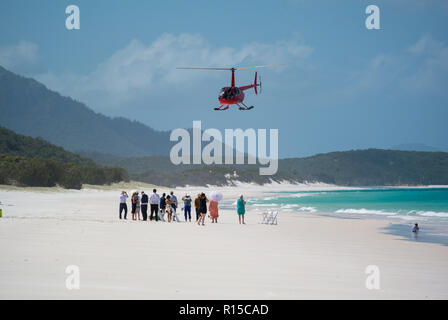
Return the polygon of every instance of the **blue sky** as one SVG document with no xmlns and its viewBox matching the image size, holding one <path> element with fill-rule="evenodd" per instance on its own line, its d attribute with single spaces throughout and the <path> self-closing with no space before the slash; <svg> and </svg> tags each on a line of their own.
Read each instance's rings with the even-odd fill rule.
<svg viewBox="0 0 448 320">
<path fill-rule="evenodd" d="M 279 128 L 279 152 L 282 157 L 302 156 L 331 151 L 373 147 L 386 148 L 399 144 L 420 143 L 448 151 L 448 93 L 446 89 L 448 78 L 448 4 L 444 0 L 333 1 L 289 0 L 267 1 L 96 1 L 2 0 L 0 4 L 0 65 L 18 73 L 36 78 L 52 89 L 86 103 L 92 109 L 110 116 L 122 116 L 140 121 L 159 130 L 169 130 L 180 127 L 192 127 L 192 120 L 202 120 L 203 128 Z M 187 71 L 175 70 L 177 66 L 224 66 L 282 63 L 291 62 L 291 66 L 259 70 L 263 80 L 263 92 L 259 97 L 248 91 L 245 102 L 256 107 L 250 112 L 231 111 L 216 113 L 212 108 L 218 106 L 217 97 L 220 88 L 229 84 L 230 76 L 227 72 Z M 370 4 L 378 5 L 381 11 L 381 30 L 366 30 L 365 25 L 365 7 Z M 65 7 L 71 4 L 79 5 L 81 13 L 81 29 L 69 31 L 65 27 Z M 237 86 L 253 82 L 253 70 L 237 72 Z"/>
</svg>

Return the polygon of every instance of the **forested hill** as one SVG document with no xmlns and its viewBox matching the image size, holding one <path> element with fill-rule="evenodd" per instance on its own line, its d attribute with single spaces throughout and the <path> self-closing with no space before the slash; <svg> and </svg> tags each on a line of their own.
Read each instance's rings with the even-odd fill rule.
<svg viewBox="0 0 448 320">
<path fill-rule="evenodd" d="M 260 176 L 258 166 L 254 165 L 212 166 L 197 165 L 179 166 L 171 165 L 169 157 L 148 157 L 125 159 L 96 159 L 98 163 L 123 167 L 131 174 L 133 179 L 161 185 L 222 185 L 231 184 L 236 181 L 260 183 L 268 183 L 272 180 L 280 182 L 285 181 L 294 183 L 313 182 L 321 182 L 345 186 L 387 186 L 410 185 L 448 185 L 448 153 L 440 152 L 426 152 L 368 149 L 326 153 L 304 158 L 293 158 L 279 160 L 277 175 L 269 176 Z"/>
<path fill-rule="evenodd" d="M 95 165 L 94 161 L 90 159 L 84 158 L 74 153 L 65 150 L 61 147 L 56 146 L 40 138 L 34 138 L 23 135 L 17 134 L 13 131 L 0 126 L 0 154 L 6 154 L 14 156 L 20 156 L 30 158 L 40 158 L 56 160 L 64 162 L 71 162 L 86 165 Z"/>
<path fill-rule="evenodd" d="M 51 144 L 39 138 L 32 138 L 17 134 L 10 130 L 0 127 L 0 184 L 5 184 L 23 186 L 33 186 L 52 187 L 58 185 L 67 188 L 80 189 L 83 184 L 103 185 L 123 181 L 128 179 L 127 171 L 121 168 L 105 167 L 95 164 L 94 161 L 69 152 L 60 147 Z"/>
<path fill-rule="evenodd" d="M 32 79 L 17 75 L 0 66 L 0 125 L 19 133 L 34 137 L 40 137 L 54 144 L 74 152 L 83 151 L 92 151 L 115 155 L 124 156 L 169 155 L 170 144 L 169 139 L 169 132 L 163 132 L 157 131 L 141 123 L 121 118 L 111 118 L 95 112 L 83 104 L 68 97 L 64 97 L 57 93 L 48 89 L 42 84 Z"/>
<path fill-rule="evenodd" d="M 279 174 L 302 181 L 319 181 L 338 185 L 353 186 L 360 186 L 409 185 L 448 185 L 448 152 L 428 152 L 373 149 L 325 153 L 306 158 L 284 159 L 279 162 Z"/>
</svg>

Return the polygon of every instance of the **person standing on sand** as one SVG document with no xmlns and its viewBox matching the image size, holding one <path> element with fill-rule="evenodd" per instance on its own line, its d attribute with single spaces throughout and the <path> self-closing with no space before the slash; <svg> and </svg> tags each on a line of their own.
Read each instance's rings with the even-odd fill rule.
<svg viewBox="0 0 448 320">
<path fill-rule="evenodd" d="M 165 214 L 166 210 L 166 195 L 167 194 L 163 193 L 161 198 L 160 199 L 160 210 L 162 214 L 162 216 Z"/>
<path fill-rule="evenodd" d="M 243 195 L 241 195 L 239 199 L 237 201 L 237 212 L 239 220 L 239 224 L 245 224 L 244 220 L 245 210 L 246 201 L 243 199 Z"/>
<path fill-rule="evenodd" d="M 171 207 L 172 207 L 173 215 L 174 216 L 173 221 L 175 217 L 176 221 L 177 219 L 177 211 L 178 203 L 177 198 L 174 194 L 172 190 L 170 193 L 170 197 L 172 202 Z"/>
<path fill-rule="evenodd" d="M 141 206 L 140 201 L 140 197 L 137 191 L 136 194 L 136 213 L 138 217 L 138 220 L 141 220 L 140 215 Z"/>
<path fill-rule="evenodd" d="M 190 223 L 191 221 L 191 204 L 192 200 L 190 196 L 189 195 L 185 195 L 182 199 L 184 202 L 184 213 L 185 221 L 187 221 L 187 216 Z"/>
<path fill-rule="evenodd" d="M 165 211 L 167 214 L 167 218 L 168 222 L 171 222 L 172 215 L 173 211 L 172 206 L 173 203 L 169 194 L 166 198 L 165 202 L 166 206 Z"/>
<path fill-rule="evenodd" d="M 211 217 L 212 223 L 216 223 L 219 221 L 217 220 L 219 216 L 218 211 L 218 202 L 213 200 L 210 200 L 209 205 L 210 219 Z"/>
<path fill-rule="evenodd" d="M 158 221 L 158 213 L 160 200 L 160 196 L 156 193 L 158 191 L 155 189 L 153 189 L 153 192 L 149 199 L 151 213 L 150 214 L 150 220 L 153 220 L 153 214 L 155 220 Z"/>
<path fill-rule="evenodd" d="M 141 193 L 141 204 L 142 220 L 145 221 L 147 220 L 147 216 L 148 200 L 148 194 L 147 196 L 143 190 Z"/>
<path fill-rule="evenodd" d="M 132 220 L 136 220 L 136 202 L 137 192 L 134 192 L 131 197 L 131 208 Z"/>
<path fill-rule="evenodd" d="M 124 209 L 124 218 L 126 221 L 127 217 L 127 212 L 128 210 L 126 200 L 127 202 L 128 194 L 127 195 L 126 191 L 122 191 L 120 197 L 119 215 L 119 218 L 121 221 L 122 217 L 122 212 Z"/>
<path fill-rule="evenodd" d="M 197 223 L 198 223 L 199 226 L 202 222 L 203 227 L 205 225 L 204 222 L 207 211 L 207 204 L 208 200 L 205 195 L 205 193 L 202 193 L 199 200 L 200 200 L 200 204 L 199 209 L 200 215 L 201 215 Z"/>
<path fill-rule="evenodd" d="M 199 220 L 200 216 L 200 210 L 199 212 L 200 204 L 200 196 L 202 195 L 198 194 L 194 201 L 195 208 L 196 214 L 196 223 Z"/>
</svg>

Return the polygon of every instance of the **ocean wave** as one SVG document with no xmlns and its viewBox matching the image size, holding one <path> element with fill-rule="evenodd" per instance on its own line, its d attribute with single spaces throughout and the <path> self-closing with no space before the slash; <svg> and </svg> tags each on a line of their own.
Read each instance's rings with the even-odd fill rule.
<svg viewBox="0 0 448 320">
<path fill-rule="evenodd" d="M 365 209 L 364 208 L 360 209 L 355 209 L 349 208 L 351 209 L 340 209 L 335 211 L 335 213 L 359 214 L 367 214 L 382 215 L 400 217 L 406 220 L 411 220 L 417 217 L 433 217 L 448 218 L 448 212 L 423 211 L 414 210 L 406 211 L 398 210 L 400 211 L 395 212 L 379 210 Z"/>
<path fill-rule="evenodd" d="M 412 221 L 421 221 L 426 219 L 422 217 L 411 216 L 403 215 L 395 215 L 393 216 L 389 216 L 390 218 L 403 219 L 401 220 Z"/>
<path fill-rule="evenodd" d="M 351 209 L 340 209 L 335 211 L 335 213 L 339 213 L 358 214 L 366 214 L 385 215 L 395 215 L 398 213 L 396 212 L 391 212 L 379 210 L 363 209 L 365 208 L 359 209 L 355 209 L 349 208 Z"/>
<path fill-rule="evenodd" d="M 322 194 L 319 192 L 315 192 L 317 193 L 282 193 L 274 195 L 267 196 L 262 198 L 256 198 L 253 200 L 258 201 L 263 201 L 276 200 L 284 198 L 300 198 L 302 197 L 315 195 Z"/>
<path fill-rule="evenodd" d="M 300 206 L 297 204 L 287 204 L 285 205 L 281 205 L 281 209 L 288 209 L 297 208 Z"/>
<path fill-rule="evenodd" d="M 421 216 L 430 217 L 440 217 L 447 218 L 448 216 L 448 212 L 443 212 L 425 211 L 416 211 L 416 214 Z"/>
<path fill-rule="evenodd" d="M 249 203 L 247 204 L 255 207 L 277 207 L 280 205 L 271 203 L 263 204 L 251 204 Z"/>
<path fill-rule="evenodd" d="M 317 193 L 299 193 L 289 194 L 289 197 L 294 197 L 299 198 L 303 197 L 308 196 L 318 195 L 322 193 L 318 192 L 315 192 Z"/>
</svg>

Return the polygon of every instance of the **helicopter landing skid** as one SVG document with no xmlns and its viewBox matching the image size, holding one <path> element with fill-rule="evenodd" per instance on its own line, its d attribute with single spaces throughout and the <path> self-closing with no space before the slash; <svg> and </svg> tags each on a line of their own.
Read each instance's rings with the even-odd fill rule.
<svg viewBox="0 0 448 320">
<path fill-rule="evenodd" d="M 238 104 L 239 110 L 250 110 L 254 108 L 254 106 L 247 107 L 244 103 L 241 104 L 245 107 L 243 107 Z"/>
<path fill-rule="evenodd" d="M 228 109 L 230 107 L 228 106 L 227 106 L 223 108 L 223 105 L 222 105 L 219 107 L 214 108 L 214 110 L 219 111 L 223 111 Z"/>
</svg>

